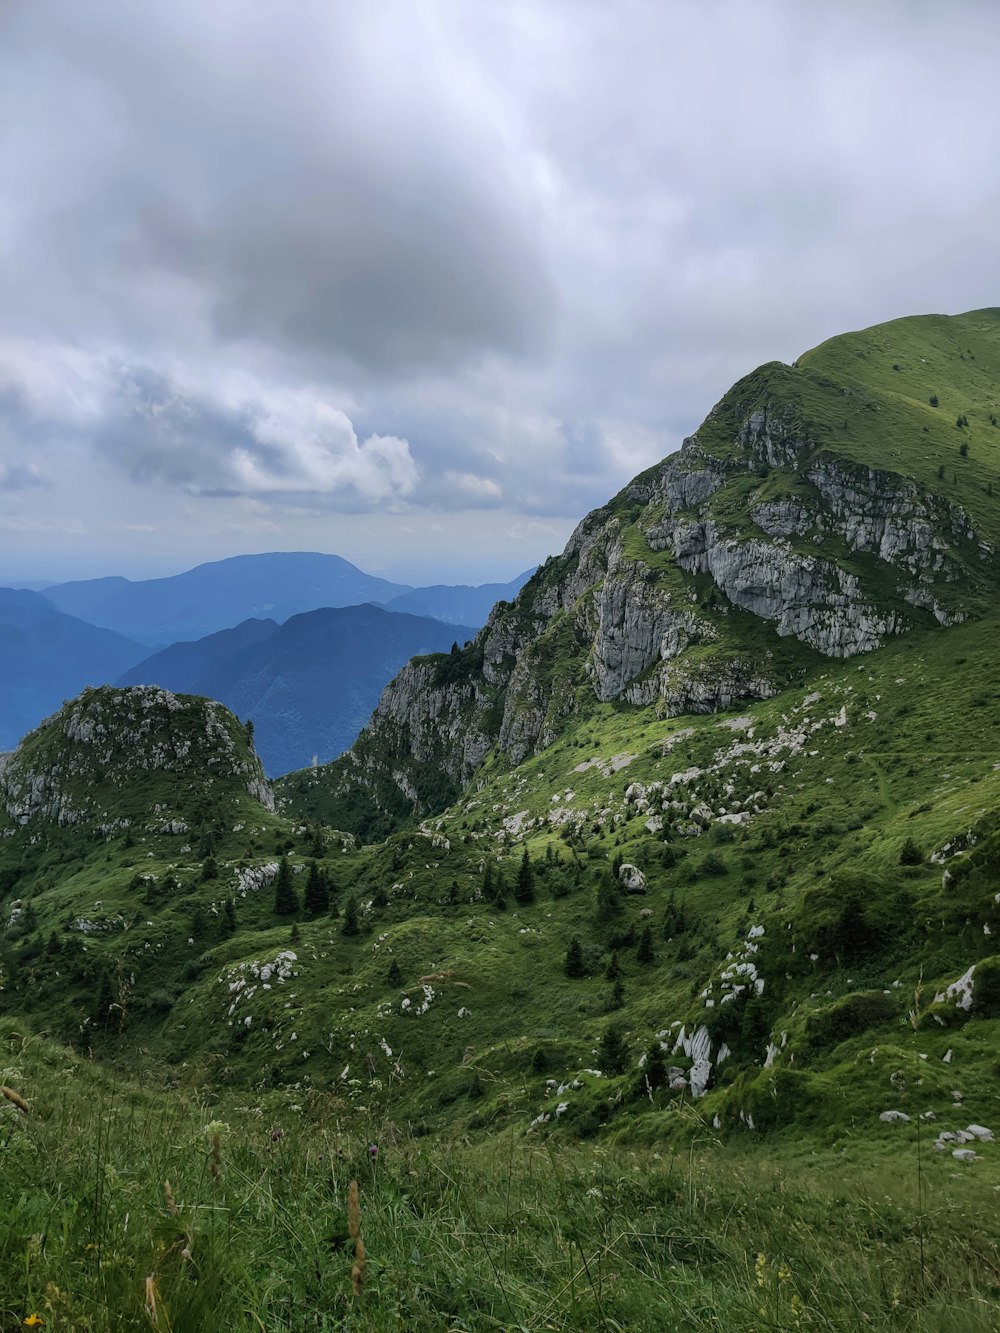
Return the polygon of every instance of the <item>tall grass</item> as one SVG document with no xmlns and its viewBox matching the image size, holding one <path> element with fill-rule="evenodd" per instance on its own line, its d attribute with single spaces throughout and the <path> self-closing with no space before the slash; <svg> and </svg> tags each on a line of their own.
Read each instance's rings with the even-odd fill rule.
<svg viewBox="0 0 1000 1333">
<path fill-rule="evenodd" d="M 523 1136 L 483 1143 L 412 1139 L 390 1124 L 358 1124 L 333 1098 L 290 1091 L 208 1107 L 195 1096 L 122 1082 L 46 1043 L 25 1044 L 10 1023 L 0 1025 L 0 1061 L 15 1064 L 30 1116 L 8 1103 L 0 1134 L 0 1332 L 20 1328 L 33 1313 L 50 1328 L 99 1332 L 134 1329 L 203 1333 L 207 1330 L 472 1329 L 698 1330 L 897 1329 L 912 1333 L 976 1333 L 997 1327 L 1000 1260 L 994 1228 L 996 1171 L 987 1161 L 961 1172 L 934 1158 L 924 1176 L 928 1207 L 922 1210 L 911 1160 L 905 1154 L 880 1167 L 874 1150 L 847 1163 L 787 1144 L 732 1147 L 707 1140 L 675 1150 L 607 1143 L 589 1147 Z M 364 1229 L 363 1297 L 355 1278 L 362 1216 Z"/>
</svg>

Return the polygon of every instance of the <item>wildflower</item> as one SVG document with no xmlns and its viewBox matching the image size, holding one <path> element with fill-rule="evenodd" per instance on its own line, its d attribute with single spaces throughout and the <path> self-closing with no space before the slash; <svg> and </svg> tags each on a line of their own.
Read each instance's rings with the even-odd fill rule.
<svg viewBox="0 0 1000 1333">
<path fill-rule="evenodd" d="M 35 1313 L 32 1313 L 23 1320 L 23 1325 L 29 1327 L 36 1327 L 43 1326 L 45 1322 L 42 1318 Z"/>
<path fill-rule="evenodd" d="M 280 1141 L 284 1136 L 284 1131 L 279 1127 L 277 1127 L 272 1129 L 270 1136 L 272 1143 Z"/>
<path fill-rule="evenodd" d="M 766 1256 L 762 1253 L 758 1253 L 756 1257 L 755 1267 L 756 1282 L 759 1288 L 764 1288 L 766 1284 L 766 1271 L 767 1263 Z"/>
<path fill-rule="evenodd" d="M 370 1144 L 368 1148 L 368 1154 L 370 1158 L 374 1160 L 377 1156 L 379 1151 L 378 1146 L 374 1144 Z"/>
<path fill-rule="evenodd" d="M 781 1283 L 786 1283 L 791 1280 L 792 1275 L 790 1270 L 786 1265 L 782 1263 L 777 1270 L 777 1275 Z"/>
</svg>

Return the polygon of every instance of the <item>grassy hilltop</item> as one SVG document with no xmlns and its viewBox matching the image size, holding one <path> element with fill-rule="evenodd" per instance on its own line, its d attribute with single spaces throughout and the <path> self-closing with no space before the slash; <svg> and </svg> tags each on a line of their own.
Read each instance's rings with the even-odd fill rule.
<svg viewBox="0 0 1000 1333">
<path fill-rule="evenodd" d="M 208 1310 L 228 1328 L 643 1328 L 980 1330 L 996 1327 L 1000 1256 L 989 1225 L 1000 1174 L 1000 783 L 994 485 L 999 484 L 1000 313 L 901 321 L 830 341 L 789 367 L 766 366 L 733 388 L 680 455 L 639 478 L 593 516 L 465 651 L 424 659 L 405 670 L 349 761 L 283 780 L 275 810 L 245 727 L 211 701 L 152 690 L 91 690 L 40 727 L 0 771 L 1 1081 L 29 1103 L 0 1105 L 0 1211 L 14 1220 L 0 1246 L 0 1330 L 36 1312 L 58 1328 L 204 1328 Z M 362 1296 L 351 1291 L 346 1189 L 358 1177 L 368 1264 Z M 792 618 L 771 612 L 776 587 L 797 599 Z"/>
</svg>

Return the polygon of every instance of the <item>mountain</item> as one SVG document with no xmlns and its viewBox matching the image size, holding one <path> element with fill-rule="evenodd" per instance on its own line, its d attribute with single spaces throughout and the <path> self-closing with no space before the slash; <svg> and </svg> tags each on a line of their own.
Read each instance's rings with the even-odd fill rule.
<svg viewBox="0 0 1000 1333">
<path fill-rule="evenodd" d="M 145 653 L 141 644 L 58 611 L 47 598 L 31 591 L 0 588 L 0 679 L 4 684 L 0 696 L 0 750 L 13 748 L 24 733 L 88 684 L 99 684 L 116 677 Z"/>
<path fill-rule="evenodd" d="M 315 755 L 327 762 L 348 748 L 370 716 L 387 681 L 413 656 L 446 650 L 456 641 L 473 638 L 475 629 L 364 605 L 355 607 L 318 610 L 295 616 L 279 627 L 272 621 L 251 621 L 192 643 L 176 644 L 130 669 L 119 681 L 120 685 L 157 684 L 172 690 L 210 696 L 223 702 L 241 717 L 253 719 L 255 743 L 269 774 L 279 774 L 310 763 Z"/>
<path fill-rule="evenodd" d="M 507 583 L 492 583 L 475 586 L 434 585 L 417 589 L 393 598 L 386 604 L 387 609 L 431 617 L 444 622 L 479 628 L 485 623 L 496 602 L 512 600 L 531 576 L 534 570 L 528 570 Z"/>
<path fill-rule="evenodd" d="M 28 735 L 0 769 L 0 802 L 9 828 L 38 827 L 76 828 L 108 838 L 123 833 L 150 832 L 178 842 L 194 825 L 206 831 L 239 810 L 251 819 L 273 809 L 273 798 L 245 730 L 229 712 L 212 700 L 179 697 L 155 686 L 126 689 L 103 687 L 86 690 Z"/>
<path fill-rule="evenodd" d="M 134 582 L 118 577 L 62 583 L 47 588 L 45 594 L 59 609 L 153 645 L 195 639 L 250 619 L 267 618 L 281 622 L 293 615 L 319 607 L 355 605 L 366 602 L 384 603 L 412 589 L 367 574 L 339 556 L 304 552 L 279 552 L 235 557 L 201 565 L 175 576 Z"/>
<path fill-rule="evenodd" d="M 1000 440 L 997 410 L 1000 312 L 988 309 L 957 317 L 916 317 L 833 339 L 790 365 L 767 364 L 735 384 L 678 452 L 647 471 L 580 523 L 562 555 L 545 563 L 510 604 L 499 604 L 484 629 L 459 656 L 412 663 L 393 681 L 351 753 L 306 785 L 315 811 L 368 837 L 414 815 L 440 811 L 465 789 L 488 756 L 509 767 L 545 750 L 569 726 L 609 703 L 635 711 L 653 706 L 661 717 L 708 712 L 775 695 L 826 660 L 871 652 L 899 633 L 956 623 L 985 611 L 995 598 L 1000 514 L 992 497 Z"/>
<path fill-rule="evenodd" d="M 277 621 L 250 619 L 230 629 L 226 629 L 193 641 L 179 642 L 146 657 L 121 676 L 116 683 L 121 686 L 158 684 L 176 693 L 211 693 L 198 690 L 197 685 L 202 675 L 218 668 L 220 664 L 244 650 L 270 638 L 279 628 Z"/>
<path fill-rule="evenodd" d="M 284 1328 L 330 1319 L 379 1327 L 848 1328 L 989 1329 L 995 1321 L 996 1242 L 982 1223 L 1000 1187 L 1000 798 L 996 486 L 1000 486 L 1000 310 L 899 321 L 835 339 L 787 366 L 767 365 L 736 384 L 683 447 L 584 520 L 570 541 L 465 648 L 410 662 L 386 689 L 370 726 L 341 760 L 266 787 L 246 729 L 220 704 L 145 686 L 85 691 L 0 761 L 0 975 L 10 1169 L 0 1173 L 0 1213 L 12 1219 L 0 1275 L 16 1320 L 44 1290 L 46 1314 L 101 1328 L 100 1310 L 182 1327 L 258 1327 L 265 1312 Z M 361 1308 L 339 1213 L 330 1228 L 298 1225 L 327 1206 L 334 1188 L 374 1256 Z M 76 1204 L 98 1179 L 119 1266 L 89 1264 L 95 1224 Z M 221 1209 L 243 1206 L 248 1178 L 262 1203 L 228 1231 Z"/>
</svg>

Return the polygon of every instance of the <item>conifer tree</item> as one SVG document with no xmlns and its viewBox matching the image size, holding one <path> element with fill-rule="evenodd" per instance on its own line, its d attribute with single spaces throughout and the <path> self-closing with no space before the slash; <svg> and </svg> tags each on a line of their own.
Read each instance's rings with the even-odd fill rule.
<svg viewBox="0 0 1000 1333">
<path fill-rule="evenodd" d="M 527 847 L 524 847 L 515 883 L 514 894 L 515 900 L 522 905 L 529 904 L 535 900 L 534 881 L 534 873 L 528 853 Z"/>
<path fill-rule="evenodd" d="M 641 933 L 637 949 L 636 959 L 640 964 L 649 965 L 655 963 L 655 954 L 651 928 L 647 925 Z"/>
<path fill-rule="evenodd" d="M 583 977 L 586 973 L 581 944 L 577 937 L 573 937 L 568 947 L 564 962 L 564 970 L 567 977 L 574 978 Z"/>
<path fill-rule="evenodd" d="M 224 905 L 224 920 L 226 929 L 228 933 L 234 932 L 236 928 L 236 922 L 235 903 L 232 898 L 227 898 Z"/>
<path fill-rule="evenodd" d="M 597 889 L 596 901 L 598 918 L 605 921 L 621 913 L 622 905 L 620 890 L 616 881 L 609 876 L 603 874 Z"/>
<path fill-rule="evenodd" d="M 601 1040 L 599 1057 L 602 1071 L 607 1074 L 611 1075 L 623 1073 L 628 1059 L 628 1052 L 622 1025 L 618 1023 L 611 1023 L 605 1031 Z"/>
<path fill-rule="evenodd" d="M 356 898 L 352 895 L 347 901 L 344 912 L 344 916 L 341 928 L 341 933 L 346 936 L 353 936 L 360 933 Z"/>
<path fill-rule="evenodd" d="M 316 916 L 329 911 L 330 897 L 325 877 L 317 863 L 314 859 L 310 862 L 304 894 L 304 908 L 309 915 Z"/>
<path fill-rule="evenodd" d="M 403 981 L 402 973 L 397 960 L 393 958 L 390 964 L 387 975 L 387 983 L 395 987 L 401 985 Z"/>
<path fill-rule="evenodd" d="M 292 878 L 292 871 L 286 855 L 280 860 L 278 873 L 275 884 L 274 913 L 281 915 L 290 915 L 296 913 L 299 909 L 299 902 Z"/>
</svg>

